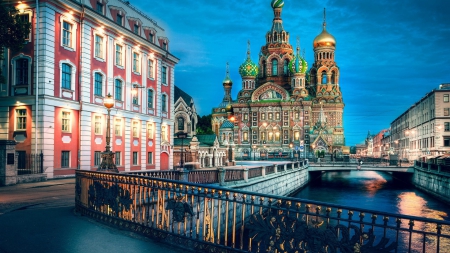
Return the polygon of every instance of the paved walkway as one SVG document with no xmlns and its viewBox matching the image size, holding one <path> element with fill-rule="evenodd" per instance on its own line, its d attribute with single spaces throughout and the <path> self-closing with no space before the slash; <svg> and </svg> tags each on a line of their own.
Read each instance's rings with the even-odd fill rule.
<svg viewBox="0 0 450 253">
<path fill-rule="evenodd" d="M 12 186 L 0 187 L 0 253 L 17 253 L 21 252 L 46 253 L 50 252 L 71 253 L 125 252 L 129 253 L 152 252 L 162 252 L 166 253 L 187 251 L 167 245 L 158 243 L 150 239 L 125 231 L 111 228 L 86 217 L 74 214 L 74 196 L 75 178 L 61 179 L 49 180 L 45 182 L 23 184 Z"/>
</svg>

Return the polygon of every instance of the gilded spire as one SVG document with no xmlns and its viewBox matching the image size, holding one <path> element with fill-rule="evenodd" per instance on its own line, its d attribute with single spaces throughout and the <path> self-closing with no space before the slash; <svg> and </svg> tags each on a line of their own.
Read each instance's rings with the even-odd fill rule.
<svg viewBox="0 0 450 253">
<path fill-rule="evenodd" d="M 248 40 L 247 49 L 247 59 L 250 59 L 250 40 Z"/>
<path fill-rule="evenodd" d="M 299 55 L 300 49 L 300 39 L 298 35 L 297 38 L 297 49 L 296 47 L 297 51 L 297 55 Z"/>
<path fill-rule="evenodd" d="M 326 8 L 324 8 L 323 21 L 323 26 L 325 30 L 326 24 Z"/>
</svg>

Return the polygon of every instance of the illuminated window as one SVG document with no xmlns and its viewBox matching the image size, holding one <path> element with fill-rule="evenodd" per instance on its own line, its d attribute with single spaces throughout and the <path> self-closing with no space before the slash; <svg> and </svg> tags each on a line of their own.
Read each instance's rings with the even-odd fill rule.
<svg viewBox="0 0 450 253">
<path fill-rule="evenodd" d="M 244 132 L 243 135 L 243 141 L 247 142 L 248 140 L 248 132 Z"/>
<path fill-rule="evenodd" d="M 450 108 L 444 108 L 444 116 L 450 116 Z"/>
<path fill-rule="evenodd" d="M 139 138 L 138 131 L 138 122 L 135 121 L 134 120 L 132 129 L 133 137 L 137 138 L 138 136 Z"/>
<path fill-rule="evenodd" d="M 72 31 L 73 27 L 72 24 L 69 23 L 65 21 L 63 21 L 63 35 L 62 42 L 63 46 L 70 47 L 71 49 L 72 45 Z"/>
<path fill-rule="evenodd" d="M 275 132 L 275 141 L 280 141 L 280 132 Z"/>
<path fill-rule="evenodd" d="M 280 114 L 278 111 L 275 115 L 275 119 L 278 120 L 280 120 Z"/>
<path fill-rule="evenodd" d="M 116 56 L 115 60 L 115 64 L 118 66 L 123 66 L 123 49 L 122 45 L 116 44 L 115 56 Z"/>
<path fill-rule="evenodd" d="M 448 103 L 449 101 L 449 94 L 444 94 L 443 97 L 443 101 L 444 103 Z"/>
<path fill-rule="evenodd" d="M 266 118 L 266 114 L 265 113 L 261 113 L 261 120 L 265 120 Z"/>
<path fill-rule="evenodd" d="M 101 159 L 101 152 L 99 151 L 94 151 L 94 165 L 96 166 L 100 165 Z"/>
<path fill-rule="evenodd" d="M 161 129 L 161 137 L 163 141 L 166 141 L 166 126 L 162 126 Z"/>
<path fill-rule="evenodd" d="M 273 141 L 273 132 L 269 132 L 268 135 L 268 141 Z"/>
<path fill-rule="evenodd" d="M 148 137 L 149 139 L 153 139 L 153 124 L 149 124 L 148 127 Z"/>
<path fill-rule="evenodd" d="M 121 164 L 121 153 L 120 151 L 116 151 L 115 154 L 115 165 L 120 166 Z"/>
<path fill-rule="evenodd" d="M 97 96 L 102 96 L 103 77 L 100 73 L 96 72 L 94 76 L 94 94 Z"/>
<path fill-rule="evenodd" d="M 115 136 L 122 136 L 122 120 L 120 119 L 115 119 L 114 130 L 115 128 Z"/>
<path fill-rule="evenodd" d="M 103 59 L 104 58 L 103 45 L 103 37 L 99 36 L 100 35 L 95 35 L 95 47 L 94 52 L 95 50 L 95 57 Z"/>
<path fill-rule="evenodd" d="M 135 52 L 133 52 L 133 72 L 138 73 L 140 73 L 140 67 L 139 54 Z"/>
<path fill-rule="evenodd" d="M 249 114 L 245 113 L 243 115 L 243 120 L 248 120 L 248 115 Z"/>
<path fill-rule="evenodd" d="M 100 135 L 102 134 L 102 116 L 95 116 L 94 121 L 94 132 L 95 134 Z"/>
<path fill-rule="evenodd" d="M 273 59 L 272 62 L 272 76 L 277 76 L 278 74 L 278 61 L 275 59 Z"/>
<path fill-rule="evenodd" d="M 299 119 L 299 112 L 295 112 L 294 114 L 294 118 L 297 119 Z"/>
<path fill-rule="evenodd" d="M 115 100 L 120 101 L 122 101 L 122 81 L 118 79 L 116 79 L 115 82 Z"/>
<path fill-rule="evenodd" d="M 153 69 L 153 60 L 150 60 L 149 58 L 148 63 L 148 77 L 150 78 L 154 78 L 153 71 L 154 67 Z"/>
<path fill-rule="evenodd" d="M 261 140 L 264 141 L 266 140 L 266 133 L 265 132 L 261 132 Z"/>
<path fill-rule="evenodd" d="M 16 131 L 19 130 L 26 130 L 26 126 L 27 120 L 26 109 L 16 109 Z"/>
<path fill-rule="evenodd" d="M 69 168 L 70 166 L 70 151 L 62 151 L 61 154 L 61 168 Z"/>
<path fill-rule="evenodd" d="M 273 120 L 273 113 L 268 113 L 268 118 L 269 120 Z"/>
<path fill-rule="evenodd" d="M 300 135 L 301 134 L 297 131 L 295 131 L 294 134 L 294 140 L 297 140 L 298 142 Z"/>
<path fill-rule="evenodd" d="M 70 112 L 64 112 L 63 110 L 62 115 L 62 131 L 65 132 L 70 132 L 71 121 Z"/>
</svg>

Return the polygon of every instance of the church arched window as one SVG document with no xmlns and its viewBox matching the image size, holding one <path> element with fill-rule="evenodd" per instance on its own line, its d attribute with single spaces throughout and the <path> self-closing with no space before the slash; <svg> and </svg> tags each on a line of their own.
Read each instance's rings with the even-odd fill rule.
<svg viewBox="0 0 450 253">
<path fill-rule="evenodd" d="M 263 61 L 262 64 L 262 76 L 265 77 L 266 75 L 266 61 Z"/>
<path fill-rule="evenodd" d="M 274 36 L 273 40 L 275 43 L 278 39 L 277 38 L 277 32 L 274 32 Z"/>
<path fill-rule="evenodd" d="M 284 75 L 288 75 L 288 65 L 289 63 L 287 59 L 284 61 L 283 69 L 283 73 Z"/>
<path fill-rule="evenodd" d="M 272 76 L 277 76 L 278 74 L 278 63 L 277 59 L 273 59 L 272 62 Z"/>
<path fill-rule="evenodd" d="M 322 84 L 327 84 L 327 76 L 326 71 L 322 71 Z"/>
<path fill-rule="evenodd" d="M 336 83 L 336 76 L 335 71 L 332 71 L 331 78 L 331 83 L 334 84 Z"/>
<path fill-rule="evenodd" d="M 184 118 L 180 117 L 179 117 L 177 121 L 179 122 L 177 122 L 178 124 L 178 130 L 184 130 Z"/>
</svg>

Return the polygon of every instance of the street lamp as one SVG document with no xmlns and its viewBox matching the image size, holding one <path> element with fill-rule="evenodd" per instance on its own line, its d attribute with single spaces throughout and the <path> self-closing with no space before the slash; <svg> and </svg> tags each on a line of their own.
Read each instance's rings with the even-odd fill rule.
<svg viewBox="0 0 450 253">
<path fill-rule="evenodd" d="M 293 155 L 294 157 L 293 152 L 293 145 L 292 141 L 289 145 L 289 147 L 291 151 L 291 159 L 293 159 Z"/>
<path fill-rule="evenodd" d="M 113 172 L 118 173 L 119 172 L 114 162 L 113 163 L 114 153 L 109 149 L 111 148 L 110 143 L 110 110 L 114 105 L 114 100 L 110 94 L 109 93 L 103 101 L 104 106 L 107 108 L 108 115 L 107 118 L 107 122 L 106 143 L 106 148 L 105 152 L 101 153 L 102 157 L 102 161 L 97 170 L 98 171 L 102 171 Z"/>
<path fill-rule="evenodd" d="M 184 153 L 184 138 L 188 137 L 186 136 L 188 135 L 184 132 L 181 131 L 177 133 L 177 138 L 181 139 L 182 141 L 181 149 L 180 164 L 180 168 L 183 169 L 184 167 L 183 163 L 184 163 L 183 159 Z"/>
</svg>

